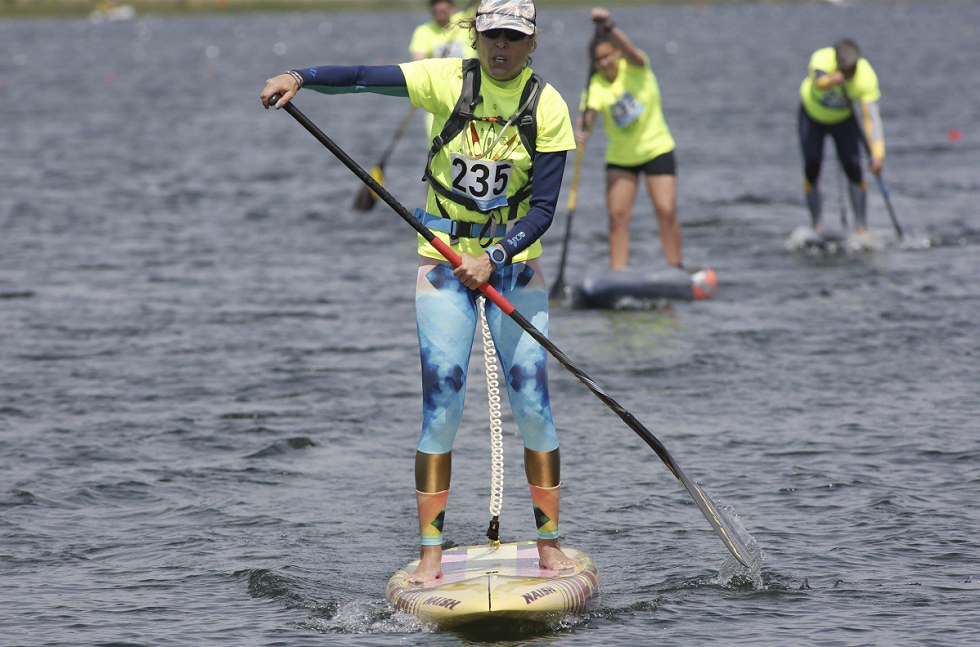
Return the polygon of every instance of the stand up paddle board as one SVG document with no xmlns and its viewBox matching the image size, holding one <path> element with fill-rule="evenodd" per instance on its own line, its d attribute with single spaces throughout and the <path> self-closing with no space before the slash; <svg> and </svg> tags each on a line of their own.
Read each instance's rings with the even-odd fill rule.
<svg viewBox="0 0 980 647">
<path fill-rule="evenodd" d="M 659 301 L 670 300 L 692 301 L 713 298 L 717 292 L 717 277 L 712 269 L 703 269 L 691 274 L 681 269 L 673 268 L 660 270 L 629 269 L 618 271 L 607 270 L 590 272 L 572 291 L 572 305 L 581 308 L 594 308 L 617 309 L 644 307 Z"/>
<path fill-rule="evenodd" d="M 786 244 L 787 249 L 817 256 L 834 256 L 865 252 L 880 251 L 883 247 L 880 241 L 870 233 L 854 234 L 844 231 L 833 231 L 823 230 L 818 233 L 807 227 L 800 227 L 793 231 Z"/>
<path fill-rule="evenodd" d="M 577 564 L 575 568 L 562 571 L 545 570 L 540 567 L 536 541 L 456 547 L 444 551 L 442 559 L 443 577 L 420 585 L 407 583 L 407 576 L 419 564 L 417 559 L 395 573 L 388 583 L 386 594 L 392 605 L 425 621 L 446 629 L 476 622 L 500 620 L 515 620 L 547 623 L 569 614 L 586 610 L 597 596 L 600 585 L 599 575 L 592 559 L 582 551 L 563 546 L 562 551 Z"/>
</svg>

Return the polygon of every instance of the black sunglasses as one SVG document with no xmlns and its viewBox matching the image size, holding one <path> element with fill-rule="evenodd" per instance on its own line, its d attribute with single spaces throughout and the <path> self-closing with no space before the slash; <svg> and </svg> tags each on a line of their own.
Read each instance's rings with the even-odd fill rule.
<svg viewBox="0 0 980 647">
<path fill-rule="evenodd" d="M 518 42 L 526 39 L 528 35 L 515 30 L 502 28 L 481 31 L 480 34 L 491 40 L 498 40 L 502 34 L 509 42 Z"/>
</svg>

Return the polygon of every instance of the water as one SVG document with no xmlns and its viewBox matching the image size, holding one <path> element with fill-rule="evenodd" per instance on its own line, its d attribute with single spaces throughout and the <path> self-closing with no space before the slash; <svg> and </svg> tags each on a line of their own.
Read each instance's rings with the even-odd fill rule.
<svg viewBox="0 0 980 647">
<path fill-rule="evenodd" d="M 417 549 L 411 460 L 419 424 L 419 375 L 413 316 L 414 236 L 384 206 L 360 215 L 347 209 L 358 182 L 286 114 L 262 111 L 257 98 L 265 77 L 297 65 L 399 60 L 419 13 L 168 17 L 99 25 L 70 20 L 0 22 L 0 569 L 0 642 L 4 645 L 456 645 L 493 637 L 434 633 L 386 607 L 383 584 Z M 564 453 L 566 542 L 591 553 L 603 574 L 604 593 L 598 610 L 512 644 L 703 644 L 709 640 L 742 645 L 971 645 L 980 641 L 978 358 L 980 238 L 976 215 L 980 90 L 979 5 L 963 1 L 837 6 L 825 3 L 623 8 L 613 14 L 653 59 L 678 151 L 685 258 L 717 269 L 722 284 L 717 300 L 646 312 L 553 312 L 554 341 L 662 440 L 687 472 L 736 514 L 764 557 L 755 571 L 737 570 L 685 492 L 643 442 L 556 363 L 552 368 L 552 392 Z M 858 40 L 880 74 L 889 154 L 885 170 L 897 212 L 916 245 L 897 247 L 879 195 L 869 194 L 872 229 L 887 246 L 882 252 L 825 259 L 787 252 L 785 240 L 806 219 L 795 130 L 797 90 L 809 53 L 845 34 Z M 446 536 L 457 544 L 480 543 L 488 519 L 489 455 L 479 361 L 473 361 L 469 404 L 458 444 Z M 373 163 L 407 109 L 403 100 L 368 96 L 329 98 L 302 92 L 297 104 L 359 161 Z M 545 8 L 535 67 L 574 104 L 583 82 L 586 8 Z M 572 279 L 605 256 L 601 134 L 586 157 L 575 226 Z M 506 540 L 529 538 L 533 528 L 513 422 L 505 415 L 507 476 L 502 524 Z M 412 207 L 421 201 L 422 119 L 418 118 L 388 165 L 389 188 Z M 650 203 L 642 196 L 633 223 L 635 261 L 657 258 Z M 829 221 L 836 219 L 836 182 L 829 163 L 822 179 Z M 563 218 L 548 236 L 545 263 L 554 273 Z"/>
</svg>

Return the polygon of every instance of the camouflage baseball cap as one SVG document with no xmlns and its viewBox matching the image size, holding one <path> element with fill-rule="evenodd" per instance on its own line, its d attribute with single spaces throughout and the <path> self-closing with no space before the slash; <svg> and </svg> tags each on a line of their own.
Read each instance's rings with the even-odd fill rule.
<svg viewBox="0 0 980 647">
<path fill-rule="evenodd" d="M 514 30 L 529 35 L 534 35 L 535 28 L 536 11 L 532 0 L 482 0 L 478 7 L 476 15 L 476 31 L 481 32 L 498 28 Z"/>
</svg>

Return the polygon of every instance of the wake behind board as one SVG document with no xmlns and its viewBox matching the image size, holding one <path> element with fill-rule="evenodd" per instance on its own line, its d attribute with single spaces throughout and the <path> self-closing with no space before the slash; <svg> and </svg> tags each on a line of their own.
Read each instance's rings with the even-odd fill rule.
<svg viewBox="0 0 980 647">
<path fill-rule="evenodd" d="M 563 552 L 576 563 L 575 568 L 563 571 L 546 570 L 540 567 L 536 541 L 525 541 L 498 545 L 464 546 L 444 550 L 442 560 L 443 578 L 420 585 L 409 584 L 406 579 L 419 563 L 417 559 L 395 573 L 388 583 L 386 594 L 392 606 L 442 628 L 449 628 L 482 621 L 513 620 L 544 623 L 556 620 L 568 614 L 586 610 L 598 594 L 600 583 L 596 566 L 589 556 L 575 548 L 562 547 Z"/>
<path fill-rule="evenodd" d="M 589 272 L 572 291 L 572 303 L 574 307 L 587 308 L 619 309 L 648 307 L 666 300 L 690 301 L 713 298 L 717 292 L 717 277 L 712 269 L 703 269 L 691 274 L 679 268 L 661 269 L 630 269 L 618 271 L 606 270 Z"/>
</svg>

